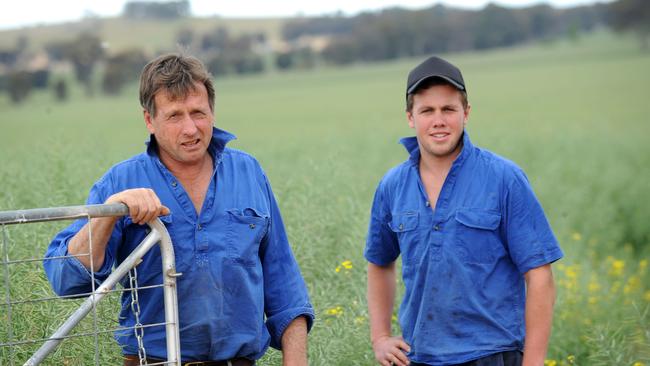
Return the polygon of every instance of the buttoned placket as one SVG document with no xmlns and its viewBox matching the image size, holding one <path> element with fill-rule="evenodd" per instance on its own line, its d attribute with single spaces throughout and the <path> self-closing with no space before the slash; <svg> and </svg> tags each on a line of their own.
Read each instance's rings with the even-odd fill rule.
<svg viewBox="0 0 650 366">
<path fill-rule="evenodd" d="M 216 185 L 218 161 L 215 161 L 213 172 L 204 201 L 203 206 L 199 214 L 197 219 L 195 239 L 197 254 L 207 252 L 209 248 L 208 230 L 205 230 L 205 226 L 210 220 L 213 215 L 214 200 L 216 196 Z"/>
<path fill-rule="evenodd" d="M 429 200 L 420 175 L 418 164 L 412 164 L 417 178 L 419 192 L 421 197 L 424 202 L 425 211 L 426 215 L 422 215 L 423 221 L 428 225 L 426 230 L 430 230 L 429 241 L 429 246 L 427 249 L 431 251 L 431 259 L 434 261 L 440 261 L 442 257 L 442 252 L 443 236 L 441 231 L 442 229 L 442 221 L 441 212 L 444 211 L 441 204 L 442 193 L 447 183 L 447 179 L 445 180 L 434 209 Z M 429 216 L 432 220 L 426 220 Z"/>
<path fill-rule="evenodd" d="M 158 158 L 156 162 L 167 182 L 174 197 L 184 211 L 185 217 L 189 219 L 194 226 L 195 237 L 194 244 L 195 250 L 197 254 L 207 252 L 209 248 L 208 231 L 204 228 L 212 217 L 213 211 L 216 187 L 217 171 L 221 158 L 221 154 L 216 154 L 213 158 L 213 170 L 211 178 L 201 210 L 198 214 L 188 194 L 177 179 L 162 163 Z"/>
<path fill-rule="evenodd" d="M 439 262 L 442 258 L 442 252 L 444 240 L 443 223 L 444 222 L 453 189 L 460 166 L 464 163 L 468 154 L 470 154 L 471 146 L 468 140 L 463 135 L 464 145 L 460 153 L 454 161 L 450 170 L 442 186 L 434 209 L 429 201 L 424 187 L 419 170 L 419 149 L 416 150 L 410 159 L 417 179 L 419 191 L 426 208 L 432 211 L 432 218 L 430 227 L 426 230 L 430 230 L 429 243 L 429 250 L 431 250 L 431 259 Z"/>
</svg>

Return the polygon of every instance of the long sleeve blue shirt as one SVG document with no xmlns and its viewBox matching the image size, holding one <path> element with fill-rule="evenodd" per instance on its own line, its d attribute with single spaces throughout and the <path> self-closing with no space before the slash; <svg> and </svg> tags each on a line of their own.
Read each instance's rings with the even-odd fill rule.
<svg viewBox="0 0 650 366">
<path fill-rule="evenodd" d="M 152 188 L 171 213 L 161 218 L 170 234 L 174 247 L 177 272 L 183 272 L 177 280 L 182 360 L 225 360 L 237 357 L 260 359 L 269 345 L 280 349 L 282 334 L 291 321 L 301 315 L 306 317 L 310 328 L 314 315 L 305 284 L 290 248 L 280 213 L 268 180 L 257 161 L 247 153 L 224 147 L 235 136 L 215 128 L 208 152 L 213 156 L 214 170 L 201 211 L 198 215 L 190 198 L 180 183 L 159 160 L 155 141 L 152 137 L 146 152 L 113 166 L 91 189 L 87 204 L 103 203 L 110 195 L 131 188 Z M 129 217 L 122 217 L 116 224 L 108 243 L 102 268 L 94 274 L 100 282 L 109 275 L 113 267 L 119 265 L 146 236 L 148 227 L 134 224 Z M 87 269 L 73 256 L 64 260 L 44 260 L 45 272 L 55 292 L 61 296 L 91 292 L 91 276 Z M 161 288 L 139 290 L 140 322 L 145 325 L 164 322 L 163 293 Z M 156 246 L 144 256 L 137 268 L 139 287 L 162 283 L 161 250 Z M 165 327 L 152 327 L 144 329 L 144 344 L 149 357 L 166 358 Z M 58 234 L 47 249 L 46 257 L 67 255 L 68 242 L 88 220 L 78 220 Z M 125 354 L 138 354 L 138 345 L 133 330 L 116 332 L 115 336 Z M 131 292 L 122 294 L 122 308 L 119 319 L 121 326 L 134 326 L 135 320 L 131 308 Z"/>
<path fill-rule="evenodd" d="M 563 254 L 523 171 L 513 163 L 487 151 L 474 146 L 465 131 L 462 150 L 452 165 L 435 203 L 429 203 L 419 173 L 420 151 L 415 137 L 401 139 L 411 158 L 387 172 L 377 188 L 372 208 L 365 252 L 366 260 L 377 265 L 387 265 L 401 256 L 405 294 L 399 310 L 399 320 L 405 341 L 411 346 L 410 361 L 433 365 L 460 364 L 498 352 L 523 349 L 524 339 L 525 283 L 523 275 L 529 270 L 558 260 Z"/>
</svg>

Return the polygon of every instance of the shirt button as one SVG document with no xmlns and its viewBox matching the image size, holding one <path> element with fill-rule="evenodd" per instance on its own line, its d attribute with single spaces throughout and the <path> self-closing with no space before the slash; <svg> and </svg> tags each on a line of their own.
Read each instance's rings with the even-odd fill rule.
<svg viewBox="0 0 650 366">
<path fill-rule="evenodd" d="M 253 223 L 249 224 L 250 229 L 254 229 L 255 228 L 255 224 L 251 224 Z"/>
<path fill-rule="evenodd" d="M 171 185 L 174 187 L 178 186 L 177 185 L 177 182 L 176 181 L 172 181 Z"/>
<path fill-rule="evenodd" d="M 440 229 L 441 228 L 437 225 L 435 225 L 434 228 L 435 231 L 439 231 Z"/>
<path fill-rule="evenodd" d="M 403 230 L 403 224 L 401 224 L 400 223 L 399 228 L 400 231 Z"/>
<path fill-rule="evenodd" d="M 202 226 L 203 225 L 199 224 L 198 223 L 197 228 L 199 231 L 202 230 Z"/>
<path fill-rule="evenodd" d="M 427 206 L 425 207 L 429 207 L 430 205 L 429 201 L 426 201 L 425 205 Z"/>
</svg>

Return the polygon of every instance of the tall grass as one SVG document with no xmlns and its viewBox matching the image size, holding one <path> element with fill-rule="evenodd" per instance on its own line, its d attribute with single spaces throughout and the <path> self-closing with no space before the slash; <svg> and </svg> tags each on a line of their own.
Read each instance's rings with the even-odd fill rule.
<svg viewBox="0 0 650 366">
<path fill-rule="evenodd" d="M 637 50 L 634 39 L 618 39 L 604 32 L 572 43 L 563 42 L 490 52 L 446 56 L 464 71 L 472 107 L 468 131 L 476 144 L 506 156 L 525 169 L 567 256 L 554 266 L 559 295 L 547 365 L 629 365 L 650 363 L 650 277 L 648 270 L 650 231 L 646 218 L 650 217 L 650 72 L 650 55 Z M 318 317 L 310 337 L 310 360 L 312 365 L 372 365 L 373 356 L 368 339 L 368 322 L 365 298 L 365 262 L 362 255 L 372 194 L 384 171 L 407 158 L 397 141 L 401 136 L 410 135 L 404 114 L 405 75 L 420 59 L 252 77 L 217 79 L 216 125 L 238 135 L 232 146 L 253 153 L 266 169 L 281 207 L 290 240 L 306 280 Z M 91 184 L 111 165 L 142 150 L 146 134 L 133 85 L 121 96 L 116 98 L 87 98 L 78 95 L 67 104 L 55 104 L 49 94 L 36 94 L 28 104 L 12 107 L 6 99 L 0 99 L 0 182 L 0 210 L 81 204 Z M 40 255 L 61 223 L 10 228 L 12 255 Z M 50 308 L 42 306 L 27 313 L 14 314 L 15 328 L 33 338 L 48 334 L 42 329 L 54 326 L 70 308 L 67 303 Z M 49 293 L 38 265 L 12 278 L 12 296 Z M 85 339 L 58 351 L 51 364 L 88 364 L 92 358 L 92 340 Z M 102 364 L 119 364 L 118 349 L 107 336 L 102 342 Z M 271 350 L 259 364 L 278 365 L 280 354 Z M 116 318 L 114 300 L 101 316 L 108 323 Z"/>
</svg>

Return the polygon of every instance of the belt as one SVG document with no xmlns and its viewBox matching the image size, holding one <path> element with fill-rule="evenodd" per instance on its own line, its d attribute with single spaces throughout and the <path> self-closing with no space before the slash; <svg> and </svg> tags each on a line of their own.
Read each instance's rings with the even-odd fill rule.
<svg viewBox="0 0 650 366">
<path fill-rule="evenodd" d="M 254 362 L 246 358 L 235 358 L 230 360 L 216 361 L 190 361 L 181 363 L 182 366 L 253 366 Z M 124 363 L 125 366 L 135 365 L 139 365 L 139 360 L 138 356 L 134 355 L 124 355 L 125 362 Z M 145 363 L 162 363 L 167 361 L 160 359 L 147 358 Z"/>
</svg>

